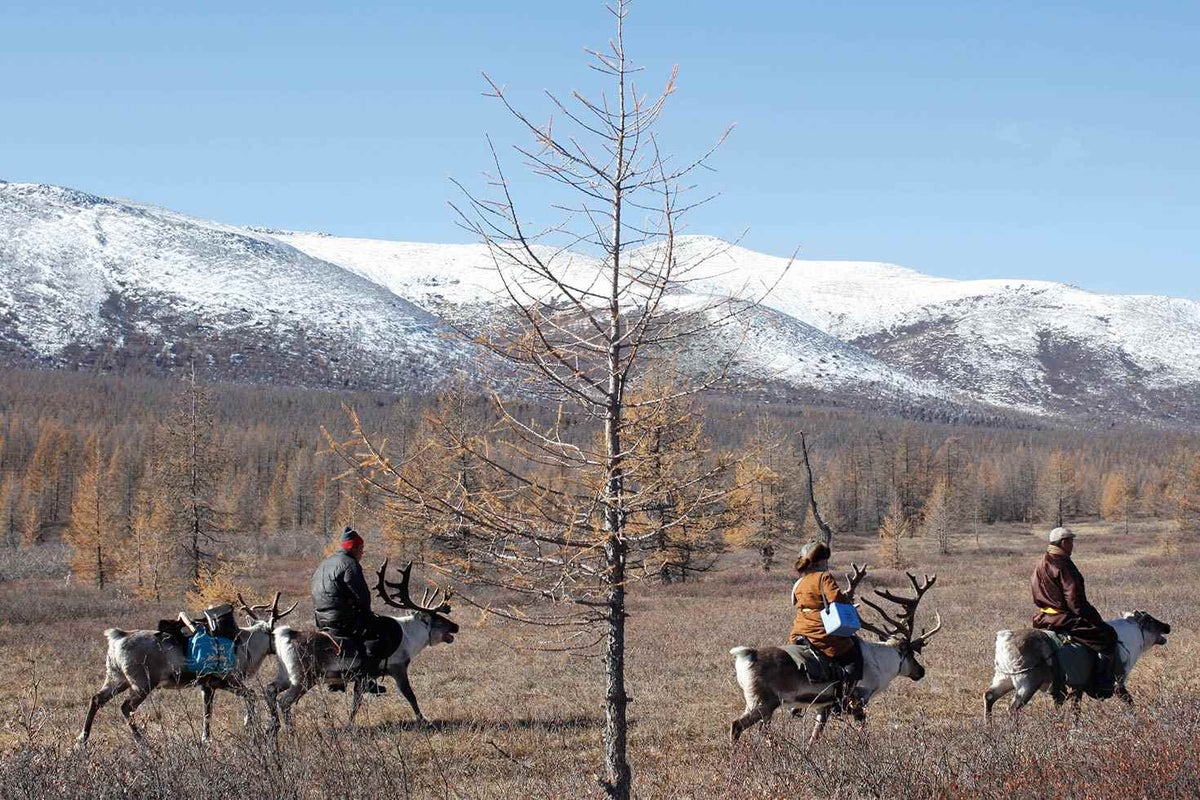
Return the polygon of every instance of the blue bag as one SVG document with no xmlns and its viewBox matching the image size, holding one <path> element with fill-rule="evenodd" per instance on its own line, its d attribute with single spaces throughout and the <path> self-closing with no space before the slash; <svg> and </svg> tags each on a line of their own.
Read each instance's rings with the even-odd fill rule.
<svg viewBox="0 0 1200 800">
<path fill-rule="evenodd" d="M 213 637 L 201 626 L 189 641 L 186 668 L 199 676 L 223 674 L 233 671 L 235 665 L 234 641 L 221 637 Z"/>
<path fill-rule="evenodd" d="M 820 615 L 825 632 L 830 635 L 841 636 L 851 636 L 861 628 L 861 621 L 854 605 L 846 603 L 835 602 L 827 604 L 821 611 Z"/>
</svg>

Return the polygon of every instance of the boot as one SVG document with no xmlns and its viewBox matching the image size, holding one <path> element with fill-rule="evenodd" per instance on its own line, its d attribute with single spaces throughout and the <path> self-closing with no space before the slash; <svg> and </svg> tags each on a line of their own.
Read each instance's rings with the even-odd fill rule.
<svg viewBox="0 0 1200 800">
<path fill-rule="evenodd" d="M 1098 653 L 1093 677 L 1091 695 L 1098 699 L 1105 699 L 1113 696 L 1116 664 L 1116 654 L 1111 650 Z"/>
<path fill-rule="evenodd" d="M 859 695 L 855 690 L 857 683 L 847 685 L 844 690 L 844 695 L 841 701 L 840 705 L 843 712 L 850 715 L 854 720 L 861 723 L 865 721 L 865 709 Z"/>
<path fill-rule="evenodd" d="M 385 659 L 369 658 L 364 658 L 366 670 L 368 675 L 377 676 L 382 675 Z M 365 684 L 363 691 L 366 694 L 372 694 L 376 695 L 385 694 L 388 690 L 372 676 Z"/>
</svg>

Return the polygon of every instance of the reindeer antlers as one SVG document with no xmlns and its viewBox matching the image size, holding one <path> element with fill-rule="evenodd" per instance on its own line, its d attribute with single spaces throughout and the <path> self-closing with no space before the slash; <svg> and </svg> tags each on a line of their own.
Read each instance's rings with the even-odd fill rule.
<svg viewBox="0 0 1200 800">
<path fill-rule="evenodd" d="M 292 613 L 298 605 L 298 601 L 281 613 L 278 609 L 278 604 L 281 596 L 281 592 L 276 592 L 270 605 L 261 604 L 252 606 L 246 603 L 239 591 L 237 598 L 240 608 L 252 619 L 256 621 L 263 621 L 257 612 L 270 611 L 267 622 L 270 629 L 281 619 Z"/>
<path fill-rule="evenodd" d="M 878 596 L 899 606 L 901 610 L 893 616 L 879 605 L 866 598 L 861 601 L 878 612 L 885 624 L 884 629 L 864 622 L 862 628 L 874 633 L 882 639 L 897 638 L 909 643 L 913 649 L 919 650 L 941 627 L 940 615 L 936 615 L 936 623 L 933 629 L 928 631 L 922 630 L 921 635 L 914 638 L 916 610 L 924 594 L 935 584 L 937 576 L 925 575 L 920 582 L 911 572 L 906 574 L 915 591 L 915 597 L 898 596 L 887 590 L 874 589 Z"/>
<path fill-rule="evenodd" d="M 921 635 L 911 640 L 910 645 L 913 650 L 919 652 L 924 646 L 940 629 L 942 625 L 939 613 L 935 612 L 935 624 L 933 628 L 927 631 L 923 627 Z"/>
<path fill-rule="evenodd" d="M 409 588 L 413 563 L 409 562 L 402 571 L 400 583 L 387 581 L 385 576 L 389 561 L 385 559 L 377 574 L 378 578 L 375 589 L 380 598 L 387 604 L 401 609 L 440 614 L 450 613 L 451 609 L 449 601 L 452 592 L 438 589 L 425 589 L 421 603 L 416 602 L 410 597 Z M 390 588 L 395 593 L 388 593 Z M 432 605 L 436 600 L 438 605 Z"/>
<path fill-rule="evenodd" d="M 867 574 L 867 564 L 860 565 L 852 563 L 852 572 L 845 574 L 848 581 L 848 588 L 843 594 L 853 602 L 858 585 Z"/>
</svg>

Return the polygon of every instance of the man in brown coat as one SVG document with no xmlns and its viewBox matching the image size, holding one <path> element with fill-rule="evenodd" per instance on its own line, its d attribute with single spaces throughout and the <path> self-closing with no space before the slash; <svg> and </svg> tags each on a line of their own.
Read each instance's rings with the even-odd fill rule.
<svg viewBox="0 0 1200 800">
<path fill-rule="evenodd" d="M 1096 652 L 1098 657 L 1091 693 L 1097 697 L 1110 697 L 1114 690 L 1117 637 L 1115 630 L 1104 621 L 1097 610 L 1087 600 L 1083 576 L 1070 557 L 1073 550 L 1074 533 L 1068 528 L 1059 526 L 1050 533 L 1048 551 L 1031 578 L 1032 598 L 1039 611 L 1033 618 L 1034 627 L 1068 635 L 1075 641 Z"/>
</svg>

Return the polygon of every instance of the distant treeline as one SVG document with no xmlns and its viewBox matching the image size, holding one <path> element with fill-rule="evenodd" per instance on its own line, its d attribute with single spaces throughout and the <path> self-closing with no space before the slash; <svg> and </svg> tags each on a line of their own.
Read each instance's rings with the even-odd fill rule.
<svg viewBox="0 0 1200 800">
<path fill-rule="evenodd" d="M 329 450 L 322 427 L 340 442 L 350 435 L 345 407 L 356 409 L 364 430 L 387 437 L 393 452 L 402 453 L 438 399 L 432 396 L 350 393 L 43 371 L 0 370 L 0 546 L 21 547 L 61 537 L 73 547 L 72 570 L 77 578 L 157 597 L 220 579 L 221 556 L 242 550 L 248 538 L 300 533 L 325 541 L 345 524 L 387 529 L 378 501 Z M 811 454 L 818 508 L 833 530 L 936 535 L 945 545 L 992 522 L 1055 523 L 1088 516 L 1128 522 L 1139 517 L 1167 518 L 1190 530 L 1200 522 L 1200 439 L 1184 434 L 1129 428 L 1101 432 L 962 427 L 723 397 L 703 401 L 704 428 L 696 447 L 738 459 L 726 480 L 736 483 L 721 542 L 760 549 L 766 567 L 789 547 L 814 532 L 798 435 L 804 430 Z M 556 411 L 530 405 L 516 410 L 531 419 L 551 419 Z M 462 398 L 483 421 L 489 413 L 486 399 Z"/>
</svg>

